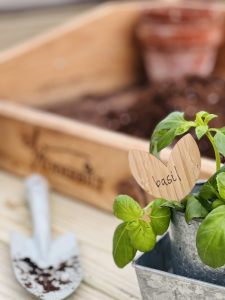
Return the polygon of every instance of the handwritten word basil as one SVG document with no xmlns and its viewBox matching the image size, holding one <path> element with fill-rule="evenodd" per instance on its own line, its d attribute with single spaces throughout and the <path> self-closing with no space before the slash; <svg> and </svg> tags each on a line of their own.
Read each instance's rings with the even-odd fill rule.
<svg viewBox="0 0 225 300">
<path fill-rule="evenodd" d="M 167 202 L 166 200 L 161 198 L 156 198 L 158 199 L 155 199 L 153 204 L 152 207 L 151 212 L 149 216 L 151 220 L 151 224 L 154 231 L 156 235 L 162 235 L 165 233 L 169 226 L 171 215 L 171 213 L 170 208 L 164 207 L 160 207 L 163 203 Z"/>
<path fill-rule="evenodd" d="M 113 205 L 113 209 L 114 213 L 117 218 L 122 220 L 126 222 L 131 222 L 133 221 L 142 215 L 142 211 L 139 205 L 135 200 L 128 196 L 124 195 L 120 195 L 116 197 L 116 198 Z"/>
<path fill-rule="evenodd" d="M 113 257 L 116 264 L 119 268 L 122 268 L 134 259 L 135 256 L 137 251 L 130 243 L 130 240 L 128 232 L 126 229 L 127 224 L 128 223 L 124 222 L 117 227 L 114 234 L 113 241 Z"/>
<path fill-rule="evenodd" d="M 129 232 L 130 241 L 132 246 L 136 249 L 140 251 L 145 252 L 151 251 L 154 247 L 156 242 L 156 236 L 152 228 L 151 224 L 143 220 L 140 220 L 140 226 L 135 229 L 131 231 L 127 231 Z"/>
<path fill-rule="evenodd" d="M 184 206 L 180 203 L 177 201 L 167 201 L 165 202 L 159 206 L 162 207 L 167 207 L 172 208 L 178 211 L 184 211 Z"/>
<path fill-rule="evenodd" d="M 198 253 L 203 263 L 213 268 L 222 267 L 225 263 L 225 250 L 224 252 L 225 246 L 225 204 L 213 210 L 205 219 L 200 226 L 197 233 L 196 242 Z"/>
</svg>

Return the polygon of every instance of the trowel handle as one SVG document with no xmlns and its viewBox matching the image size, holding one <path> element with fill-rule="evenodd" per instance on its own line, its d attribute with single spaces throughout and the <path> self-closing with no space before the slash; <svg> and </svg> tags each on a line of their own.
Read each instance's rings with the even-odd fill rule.
<svg viewBox="0 0 225 300">
<path fill-rule="evenodd" d="M 25 182 L 25 186 L 33 221 L 34 239 L 38 249 L 40 249 L 40 255 L 43 260 L 47 260 L 47 255 L 48 255 L 51 242 L 51 236 L 49 216 L 48 188 L 48 184 L 45 178 L 38 174 L 34 174 L 27 178 Z"/>
</svg>

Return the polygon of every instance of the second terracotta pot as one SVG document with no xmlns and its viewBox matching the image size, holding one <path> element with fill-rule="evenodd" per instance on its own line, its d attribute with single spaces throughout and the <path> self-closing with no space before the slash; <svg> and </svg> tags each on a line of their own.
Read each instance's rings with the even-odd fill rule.
<svg viewBox="0 0 225 300">
<path fill-rule="evenodd" d="M 147 73 L 150 80 L 162 80 L 170 78 L 179 78 L 186 75 L 195 75 L 206 76 L 211 73 L 214 67 L 219 46 L 222 44 L 224 35 L 223 24 L 223 13 L 216 9 L 201 9 L 178 7 L 165 7 L 146 10 L 139 22 L 136 33 L 141 46 Z"/>
</svg>

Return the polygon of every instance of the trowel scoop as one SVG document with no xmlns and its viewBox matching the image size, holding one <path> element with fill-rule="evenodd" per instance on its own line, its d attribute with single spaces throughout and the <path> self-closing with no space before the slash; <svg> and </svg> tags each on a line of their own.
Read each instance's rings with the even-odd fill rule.
<svg viewBox="0 0 225 300">
<path fill-rule="evenodd" d="M 56 240 L 51 239 L 49 216 L 48 193 L 48 185 L 46 179 L 40 175 L 36 174 L 26 179 L 25 186 L 33 221 L 33 238 L 29 239 L 22 236 L 14 232 L 10 233 L 10 249 L 14 272 L 16 277 L 23 287 L 33 294 L 41 299 L 48 300 L 60 300 L 65 298 L 71 294 L 78 286 L 82 279 L 82 273 L 81 264 L 76 236 L 73 232 L 66 234 Z"/>
</svg>

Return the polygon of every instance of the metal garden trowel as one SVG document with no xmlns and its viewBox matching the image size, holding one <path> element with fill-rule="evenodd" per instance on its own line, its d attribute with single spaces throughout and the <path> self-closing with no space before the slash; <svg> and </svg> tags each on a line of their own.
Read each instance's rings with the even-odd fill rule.
<svg viewBox="0 0 225 300">
<path fill-rule="evenodd" d="M 71 232 L 53 241 L 51 237 L 49 217 L 48 194 L 48 185 L 45 179 L 41 175 L 35 174 L 30 177 L 25 181 L 25 185 L 33 220 L 34 228 L 33 238 L 29 239 L 22 236 L 14 232 L 11 233 L 10 238 L 11 257 L 12 259 L 14 272 L 16 277 L 23 287 L 25 287 L 29 292 L 42 299 L 49 300 L 60 300 L 65 298 L 71 294 L 78 286 L 82 279 L 82 270 L 78 247 L 75 234 Z"/>
</svg>

